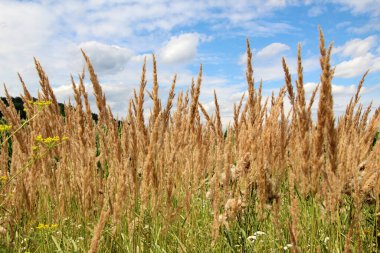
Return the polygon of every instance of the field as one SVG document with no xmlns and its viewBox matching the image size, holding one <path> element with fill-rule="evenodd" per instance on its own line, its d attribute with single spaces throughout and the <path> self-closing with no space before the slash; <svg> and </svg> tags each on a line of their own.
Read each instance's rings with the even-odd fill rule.
<svg viewBox="0 0 380 253">
<path fill-rule="evenodd" d="M 306 101 L 300 45 L 298 49 L 297 78 L 293 82 L 284 58 L 285 85 L 278 93 L 266 98 L 262 95 L 262 85 L 254 83 L 250 45 L 247 40 L 247 62 L 246 75 L 248 91 L 234 107 L 234 121 L 228 126 L 222 126 L 218 101 L 215 93 L 215 112 L 210 116 L 199 99 L 202 83 L 202 66 L 197 77 L 186 92 L 175 93 L 176 76 L 173 81 L 167 101 L 162 101 L 158 96 L 156 61 L 153 56 L 153 90 L 146 90 L 146 62 L 142 69 L 140 86 L 130 101 L 126 118 L 115 120 L 89 58 L 83 53 L 96 100 L 98 119 L 94 121 L 85 84 L 85 71 L 72 81 L 75 103 L 66 104 L 62 113 L 46 74 L 37 59 L 36 64 L 41 86 L 37 101 L 30 93 L 20 76 L 27 119 L 21 119 L 6 90 L 8 103 L 0 102 L 0 110 L 4 117 L 1 127 L 0 174 L 0 252 L 380 252 L 380 145 L 376 142 L 380 118 L 380 108 L 364 107 L 360 102 L 360 92 L 367 72 L 363 77 L 344 114 L 336 118 L 333 111 L 332 80 L 335 70 L 330 64 L 332 46 L 326 46 L 320 30 L 320 82 L 310 98 Z M 143 103 L 150 99 L 153 105 L 148 117 Z M 289 111 L 284 110 L 285 99 L 290 101 L 291 107 Z M 313 117 L 312 104 L 317 104 L 317 115 Z"/>
</svg>

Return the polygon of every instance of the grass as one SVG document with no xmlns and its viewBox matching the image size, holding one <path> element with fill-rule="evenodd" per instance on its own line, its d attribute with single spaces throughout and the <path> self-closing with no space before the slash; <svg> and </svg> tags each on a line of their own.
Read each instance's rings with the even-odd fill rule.
<svg viewBox="0 0 380 253">
<path fill-rule="evenodd" d="M 200 197 L 192 203 L 193 210 L 188 218 L 182 213 L 177 221 L 169 224 L 163 217 L 152 217 L 147 213 L 141 214 L 139 221 L 131 225 L 128 220 L 122 219 L 119 224 L 119 230 L 116 235 L 112 233 L 112 228 L 109 224 L 105 227 L 100 243 L 99 252 L 200 252 L 207 250 L 214 252 L 286 252 L 292 250 L 283 250 L 292 242 L 287 228 L 290 215 L 287 201 L 281 204 L 278 221 L 274 222 L 272 212 L 266 211 L 264 219 L 259 219 L 258 214 L 255 209 L 256 202 L 246 209 L 246 213 L 239 215 L 236 221 L 220 229 L 220 237 L 212 244 L 212 238 L 210 232 L 212 225 L 211 207 Z M 40 214 L 37 220 L 26 220 L 15 228 L 15 235 L 13 239 L 8 235 L 2 238 L 3 252 L 27 252 L 79 252 L 88 251 L 93 229 L 96 224 L 97 220 L 85 221 L 74 204 L 70 217 L 62 217 L 58 220 L 50 214 Z M 346 202 L 334 221 L 323 219 L 323 208 L 313 199 L 300 201 L 299 231 L 301 235 L 298 240 L 298 247 L 304 252 L 344 252 L 346 238 L 351 222 L 349 215 L 351 210 L 347 210 L 351 204 Z M 362 211 L 363 218 L 355 230 L 356 236 L 361 238 L 361 248 L 363 252 L 376 252 L 376 238 L 372 235 L 375 230 L 374 207 L 368 204 Z M 355 252 L 359 246 L 354 236 L 350 247 Z M 58 227 L 38 228 L 40 224 L 57 224 Z M 255 240 L 251 239 L 258 230 L 266 234 L 255 236 Z M 50 203 L 49 208 L 55 208 Z M 347 202 L 351 200 L 347 198 Z"/>
<path fill-rule="evenodd" d="M 263 97 L 261 84 L 257 88 L 253 81 L 252 54 L 247 40 L 247 93 L 234 107 L 234 123 L 223 129 L 218 101 L 215 93 L 215 112 L 210 116 L 199 99 L 202 81 L 202 66 L 197 78 L 187 91 L 175 94 L 175 76 L 166 102 L 159 98 L 156 62 L 153 56 L 153 82 L 151 91 L 146 88 L 146 61 L 142 69 L 140 88 L 136 90 L 130 102 L 126 118 L 115 121 L 89 58 L 83 53 L 88 69 L 72 81 L 75 105 L 65 105 L 63 114 L 41 64 L 35 61 L 41 87 L 37 101 L 33 98 L 20 77 L 24 92 L 22 97 L 26 111 L 26 121 L 20 118 L 10 96 L 6 90 L 7 104 L 0 100 L 0 110 L 4 118 L 1 126 L 0 171 L 0 252 L 380 252 L 379 188 L 380 182 L 380 147 L 377 142 L 380 119 L 380 107 L 371 112 L 371 107 L 364 108 L 360 101 L 360 91 L 367 73 L 363 77 L 344 114 L 338 118 L 334 117 L 331 84 L 334 70 L 330 65 L 331 46 L 326 48 L 322 31 L 320 31 L 321 73 L 320 84 L 310 96 L 306 96 L 303 86 L 303 72 L 300 45 L 298 52 L 297 78 L 294 83 L 284 58 L 285 85 L 275 96 Z M 94 122 L 85 82 L 90 79 L 99 115 L 98 120 Z M 149 116 L 145 117 L 145 103 L 148 98 L 153 101 Z M 312 110 L 317 107 L 317 119 L 313 121 Z M 283 105 L 289 101 L 291 110 L 286 112 Z"/>
</svg>

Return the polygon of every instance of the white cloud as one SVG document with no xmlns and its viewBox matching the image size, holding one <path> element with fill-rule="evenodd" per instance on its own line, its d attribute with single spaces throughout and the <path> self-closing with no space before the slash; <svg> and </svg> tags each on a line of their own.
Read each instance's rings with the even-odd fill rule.
<svg viewBox="0 0 380 253">
<path fill-rule="evenodd" d="M 268 81 L 273 80 L 283 80 L 284 78 L 284 73 L 282 65 L 280 60 L 278 61 L 273 63 L 272 65 L 258 66 L 254 68 L 255 72 L 255 79 L 258 80 Z M 290 69 L 290 70 L 293 75 L 294 73 L 295 67 L 295 61 L 288 58 L 287 63 L 291 68 Z"/>
<path fill-rule="evenodd" d="M 318 83 L 312 82 L 306 82 L 308 83 L 304 83 L 304 87 L 305 93 L 307 96 L 310 96 L 315 88 L 317 84 Z"/>
<path fill-rule="evenodd" d="M 16 72 L 20 71 L 26 80 L 30 80 L 33 84 L 37 83 L 33 62 L 33 56 L 39 58 L 51 77 L 52 85 L 57 86 L 68 83 L 70 73 L 76 73 L 81 71 L 81 56 L 77 46 L 90 41 L 96 41 L 99 45 L 92 45 L 91 49 L 86 49 L 97 70 L 103 74 L 110 74 L 122 70 L 126 62 L 135 60 L 147 52 L 159 52 L 163 42 L 168 41 L 173 34 L 173 28 L 186 29 L 202 22 L 209 24 L 212 33 L 220 31 L 224 34 L 228 30 L 239 31 L 246 36 L 249 30 L 255 30 L 255 34 L 272 34 L 289 31 L 290 24 L 283 23 L 274 23 L 270 21 L 257 21 L 264 12 L 267 16 L 272 12 L 293 3 L 286 1 L 270 1 L 264 3 L 260 1 L 231 1 L 223 2 L 210 0 L 206 1 L 196 0 L 195 2 L 162 0 L 158 1 L 145 0 L 137 1 L 122 1 L 118 0 L 108 1 L 101 0 L 81 1 L 74 0 L 58 1 L 47 0 L 31 1 L 24 1 L 2 0 L 0 4 L 0 71 L 1 81 L 13 85 L 17 80 Z M 163 61 L 175 63 L 182 61 L 187 62 L 193 58 L 197 50 L 197 45 L 209 38 L 193 36 L 187 43 L 186 51 L 176 53 L 174 49 L 169 47 L 163 48 Z M 129 49 L 137 54 L 131 55 L 122 49 Z M 214 30 L 217 23 L 224 24 L 218 30 Z M 110 45 L 118 45 L 121 49 L 114 50 Z M 117 56 L 112 53 L 117 51 L 123 56 Z M 89 54 L 92 48 L 97 53 Z M 239 16 L 245 17 L 239 20 Z M 252 26 L 253 21 L 257 23 Z"/>
<path fill-rule="evenodd" d="M 351 40 L 347 42 L 343 45 L 334 49 L 333 48 L 333 53 L 340 57 L 349 58 L 349 59 L 342 61 L 338 61 L 338 64 L 336 66 L 335 76 L 339 77 L 348 78 L 359 76 L 369 69 L 372 72 L 376 72 L 380 70 L 380 56 L 378 50 L 376 50 L 377 42 L 377 36 L 370 36 L 363 39 L 356 38 Z"/>
<path fill-rule="evenodd" d="M 273 43 L 269 45 L 260 50 L 256 55 L 257 57 L 262 58 L 267 58 L 275 56 L 280 54 L 286 51 L 290 50 L 290 47 L 285 44 L 281 43 Z"/>
<path fill-rule="evenodd" d="M 205 108 L 209 115 L 215 115 L 214 94 L 214 90 L 216 91 L 218 102 L 222 119 L 223 128 L 227 126 L 233 119 L 233 107 L 234 103 L 238 103 L 244 91 L 246 91 L 247 87 L 246 83 L 231 84 L 226 80 L 211 76 L 205 76 L 202 84 L 200 96 L 200 101 Z"/>
<path fill-rule="evenodd" d="M 284 50 L 279 50 L 269 58 L 271 52 L 269 49 L 268 55 L 264 50 L 264 54 L 254 56 L 253 61 L 254 75 L 256 80 L 270 81 L 271 80 L 280 80 L 284 79 L 284 73 L 282 63 L 282 57 L 281 52 L 287 51 L 291 48 L 285 45 L 285 47 L 281 46 L 277 47 Z M 319 69 L 319 61 L 318 56 L 311 55 L 302 59 L 302 64 L 305 72 L 310 72 Z M 287 56 L 285 58 L 291 74 L 295 74 L 297 69 L 297 58 L 294 56 Z M 240 55 L 237 63 L 245 67 L 247 61 L 247 57 L 246 53 Z M 263 49 L 266 49 L 274 44 L 281 44 L 279 43 L 274 43 L 268 46 Z M 272 51 L 276 51 L 275 47 Z M 244 73 L 244 70 L 241 71 Z"/>
<path fill-rule="evenodd" d="M 344 114 L 346 108 L 352 96 L 356 93 L 357 89 L 357 85 L 352 84 L 348 85 L 332 84 L 332 92 L 333 96 L 334 108 L 335 118 L 343 114 Z M 308 101 L 317 84 L 317 83 L 313 82 L 309 82 L 304 84 L 306 99 Z M 366 106 L 368 105 L 371 99 L 369 98 L 366 87 L 363 87 L 361 91 L 361 102 Z M 319 91 L 315 98 L 315 100 L 312 108 L 314 118 L 316 121 L 317 114 L 316 116 L 319 100 Z"/>
<path fill-rule="evenodd" d="M 199 43 L 202 39 L 202 35 L 195 33 L 188 33 L 177 36 L 171 37 L 165 46 L 160 50 L 159 55 L 160 60 L 164 63 L 175 64 L 181 63 L 185 63 L 189 62 L 195 58 L 197 52 L 197 48 Z"/>
<path fill-rule="evenodd" d="M 75 0 L 57 1 L 49 0 L 27 1 L 0 0 L 0 81 L 7 83 L 10 91 L 15 95 L 20 91 L 16 71 L 20 71 L 32 92 L 36 94 L 38 81 L 33 64 L 33 55 L 40 59 L 58 96 L 61 101 L 71 95 L 70 73 L 81 72 L 83 63 L 79 47 L 83 48 L 89 56 L 101 80 L 108 101 L 117 114 L 124 115 L 127 105 L 126 98 L 134 88 L 138 88 L 143 59 L 147 56 L 147 77 L 149 90 L 151 83 L 151 52 L 156 52 L 159 70 L 160 93 L 165 96 L 174 73 L 178 73 L 178 89 L 190 86 L 191 77 L 197 74 L 193 67 L 206 59 L 214 59 L 214 52 L 220 58 L 211 63 L 205 64 L 205 76 L 202 88 L 202 101 L 212 109 L 212 93 L 215 88 L 222 108 L 222 116 L 226 118 L 230 117 L 233 103 L 237 101 L 247 85 L 228 80 L 237 76 L 231 62 L 236 61 L 229 50 L 207 48 L 207 52 L 199 50 L 201 44 L 210 38 L 196 32 L 200 26 L 203 32 L 217 36 L 224 44 L 236 39 L 236 35 L 245 37 L 272 36 L 279 34 L 298 35 L 304 32 L 303 28 L 294 28 L 291 20 L 280 21 L 275 13 L 289 6 L 315 4 L 313 0 L 272 0 L 268 1 L 232 0 L 221 1 L 211 0 L 177 1 L 161 0 L 157 1 L 147 0 L 134 1 L 116 0 L 99 0 L 79 1 Z M 353 41 L 340 51 L 341 56 L 352 57 L 336 67 L 339 76 L 349 76 L 357 70 L 361 76 L 368 66 L 372 70 L 380 69 L 379 52 L 375 53 L 377 45 L 373 45 L 373 39 L 368 39 L 355 46 Z M 281 54 L 290 54 L 288 45 L 280 43 L 273 43 L 254 54 L 255 80 L 283 80 L 284 76 L 281 63 Z M 379 5 L 369 1 L 354 4 L 342 0 L 337 2 L 355 13 L 368 13 L 374 16 L 377 11 L 374 6 Z M 380 30 L 376 17 L 372 17 L 371 21 L 359 30 L 353 18 L 350 26 L 358 32 L 375 32 Z M 318 58 L 309 53 L 303 62 L 305 73 L 319 68 Z M 292 74 L 296 69 L 296 59 L 294 55 L 286 57 Z M 322 10 L 312 7 L 309 14 L 316 15 Z M 231 73 L 223 72 L 226 66 L 232 66 Z M 224 64 L 220 69 L 215 63 Z M 362 65 L 367 67 L 361 72 Z M 277 37 L 270 41 L 279 41 Z M 244 69 L 240 73 L 244 78 Z M 352 19 L 348 15 L 345 20 Z M 243 55 L 244 63 L 247 56 Z M 243 41 L 240 45 L 244 49 Z M 194 63 L 190 68 L 189 63 Z"/>
<path fill-rule="evenodd" d="M 142 65 L 144 61 L 145 58 L 147 62 L 151 62 L 152 60 L 152 54 L 139 54 L 137 55 L 132 56 L 130 60 L 133 64 Z"/>
<path fill-rule="evenodd" d="M 321 6 L 315 6 L 311 7 L 308 11 L 308 16 L 311 17 L 315 17 L 319 16 L 325 12 L 325 8 L 324 8 Z"/>
<path fill-rule="evenodd" d="M 114 45 L 108 45 L 94 41 L 90 41 L 79 44 L 79 48 L 82 48 L 90 59 L 96 71 L 101 74 L 113 74 L 122 70 L 125 68 L 126 64 L 133 54 L 131 50 L 127 49 L 127 48 Z"/>
<path fill-rule="evenodd" d="M 377 43 L 377 36 L 370 36 L 364 39 L 360 39 L 356 38 L 346 42 L 343 46 L 337 47 L 333 49 L 333 53 L 339 54 L 339 55 L 347 57 L 357 57 L 362 56 L 368 53 Z"/>
<path fill-rule="evenodd" d="M 207 3 L 207 7 L 217 9 L 219 10 L 218 16 L 221 17 L 226 18 L 232 23 L 236 24 L 251 20 L 259 17 L 264 14 L 268 14 L 276 9 L 280 9 L 292 4 L 290 1 L 280 0 L 258 1 L 250 1 L 246 0 L 240 1 L 229 0 L 221 1 L 212 1 L 203 1 Z"/>
<path fill-rule="evenodd" d="M 359 14 L 368 13 L 372 15 L 376 16 L 380 15 L 380 1 L 376 0 L 355 0 L 357 1 L 349 0 L 333 0 L 333 2 L 341 5 L 345 8 L 349 9 L 350 10 L 355 14 Z"/>
<path fill-rule="evenodd" d="M 351 26 L 347 28 L 347 31 L 350 32 L 357 34 L 373 33 L 378 32 L 380 31 L 380 19 L 378 18 L 374 18 L 372 19 L 371 19 L 366 23 L 362 25 L 358 26 Z"/>
<path fill-rule="evenodd" d="M 26 52 L 32 50 L 40 49 L 42 45 L 46 43 L 53 34 L 55 29 L 53 21 L 54 17 L 46 9 L 39 5 L 31 2 L 23 3 L 15 1 L 8 2 L 3 0 L 0 4 L 1 15 L 0 16 L 0 54 L 8 54 Z"/>
<path fill-rule="evenodd" d="M 73 93 L 72 85 L 64 85 L 57 87 L 53 88 L 54 93 L 59 101 L 67 101 L 67 98 L 72 97 Z"/>
<path fill-rule="evenodd" d="M 350 95 L 354 95 L 357 89 L 355 85 L 351 85 L 347 86 L 339 85 L 332 84 L 332 92 L 334 96 L 338 96 L 343 95 L 343 96 Z"/>
<path fill-rule="evenodd" d="M 338 64 L 336 66 L 335 76 L 339 77 L 348 78 L 354 77 L 356 76 L 363 75 L 365 71 L 370 70 L 371 72 L 375 72 L 380 70 L 380 57 L 376 57 L 369 53 L 368 54 L 361 56 L 356 57 L 350 60 L 345 61 L 341 62 Z"/>
</svg>

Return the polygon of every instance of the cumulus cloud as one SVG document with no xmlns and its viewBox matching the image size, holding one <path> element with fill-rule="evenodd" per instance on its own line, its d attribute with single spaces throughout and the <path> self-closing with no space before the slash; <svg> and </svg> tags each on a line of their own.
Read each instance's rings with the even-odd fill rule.
<svg viewBox="0 0 380 253">
<path fill-rule="evenodd" d="M 364 74 L 364 72 L 374 66 L 374 62 L 375 63 L 380 60 L 380 58 L 379 57 L 375 57 L 371 54 L 367 54 L 365 55 L 356 57 L 350 60 L 340 62 L 340 63 L 336 65 L 336 67 L 335 76 L 339 77 L 348 78 L 353 77 Z M 371 69 L 374 71 L 379 70 L 375 68 L 376 69 Z"/>
<path fill-rule="evenodd" d="M 286 51 L 290 50 L 290 48 L 288 45 L 281 43 L 279 43 L 275 42 L 277 43 L 272 43 L 264 48 L 257 52 L 256 56 L 260 58 L 267 58 L 272 57 L 276 55 L 278 55 Z"/>
<path fill-rule="evenodd" d="M 347 59 L 342 61 L 338 61 L 338 63 L 336 66 L 335 76 L 345 78 L 349 78 L 361 75 L 368 69 L 372 72 L 380 71 L 380 57 L 379 52 L 376 51 L 377 41 L 377 36 L 370 36 L 363 39 L 356 38 L 346 42 L 345 44 L 334 49 L 332 52 L 340 58 Z"/>
<path fill-rule="evenodd" d="M 280 54 L 290 50 L 290 47 L 285 44 L 276 42 L 268 45 L 263 48 L 256 53 L 256 49 L 253 49 L 252 51 L 254 55 L 254 58 L 257 58 L 262 62 L 266 60 L 272 60 L 273 62 L 273 58 L 275 58 L 281 60 L 282 55 Z M 245 65 L 247 61 L 247 55 L 248 54 L 244 53 L 239 56 L 238 63 L 240 65 Z"/>
<path fill-rule="evenodd" d="M 160 50 L 159 54 L 160 60 L 164 63 L 175 64 L 180 63 L 184 63 L 189 62 L 195 58 L 197 51 L 198 44 L 202 40 L 206 40 L 205 37 L 197 33 L 185 33 L 187 34 L 182 34 L 178 36 L 174 36 L 170 38 L 166 45 Z"/>
<path fill-rule="evenodd" d="M 368 53 L 377 43 L 377 36 L 369 36 L 368 38 L 362 39 L 356 38 L 346 42 L 343 46 L 337 47 L 333 49 L 333 53 L 339 54 L 339 55 L 347 57 L 356 57 L 364 55 Z"/>
<path fill-rule="evenodd" d="M 101 43 L 94 41 L 85 42 L 80 44 L 79 47 L 82 48 L 89 57 L 95 69 L 98 73 L 105 74 L 113 74 L 122 70 L 125 68 L 126 64 L 131 58 L 133 56 L 133 52 L 127 48 L 114 45 L 109 45 Z"/>
<path fill-rule="evenodd" d="M 258 80 L 268 81 L 273 80 L 280 80 L 284 78 L 284 73 L 282 63 L 282 57 L 285 56 L 286 62 L 289 68 L 291 74 L 296 73 L 297 65 L 297 59 L 294 55 L 290 54 L 290 48 L 288 45 L 281 43 L 272 43 L 255 53 L 255 48 L 253 51 L 254 56 L 253 62 L 255 79 Z M 319 63 L 318 56 L 313 55 L 309 55 L 308 57 L 303 58 L 302 63 L 304 68 L 304 72 L 308 72 L 313 71 L 319 68 Z M 247 61 L 247 57 L 246 53 L 239 56 L 238 63 L 240 65 L 245 66 Z"/>
</svg>

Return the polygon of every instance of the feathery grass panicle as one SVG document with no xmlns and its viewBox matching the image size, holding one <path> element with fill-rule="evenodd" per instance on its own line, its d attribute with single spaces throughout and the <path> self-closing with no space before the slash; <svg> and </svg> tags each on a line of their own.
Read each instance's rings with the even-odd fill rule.
<svg viewBox="0 0 380 253">
<path fill-rule="evenodd" d="M 94 93 L 96 100 L 96 102 L 99 112 L 100 123 L 105 125 L 108 119 L 107 111 L 106 100 L 105 96 L 103 92 L 92 64 L 90 60 L 83 50 L 81 50 L 84 58 L 86 62 L 89 73 L 89 75 L 91 82 L 93 86 Z"/>
<path fill-rule="evenodd" d="M 110 210 L 103 210 L 101 213 L 98 224 L 96 226 L 94 229 L 94 233 L 91 242 L 89 253 L 97 253 L 98 251 L 99 245 L 104 228 L 107 220 L 110 214 Z"/>
<path fill-rule="evenodd" d="M 237 107 L 235 103 L 234 106 L 234 113 L 233 117 L 234 121 L 234 128 L 233 126 L 234 132 L 236 145 L 234 146 L 238 148 L 239 146 L 239 128 L 240 130 L 239 122 L 239 118 L 240 112 L 244 98 L 245 94 L 244 92 L 239 102 L 238 106 Z"/>
<path fill-rule="evenodd" d="M 166 106 L 163 112 L 163 121 L 164 127 L 163 131 L 165 132 L 168 127 L 170 118 L 170 111 L 172 107 L 175 94 L 174 92 L 177 78 L 177 75 L 174 75 L 172 83 L 167 100 Z"/>
<path fill-rule="evenodd" d="M 215 106 L 216 120 L 216 125 L 217 133 L 220 139 L 224 138 L 223 137 L 223 133 L 221 119 L 220 110 L 216 94 L 216 92 L 214 89 L 214 102 Z"/>
<path fill-rule="evenodd" d="M 246 78 L 248 86 L 248 97 L 247 102 L 249 117 L 249 121 L 251 125 L 253 125 L 255 120 L 256 115 L 255 114 L 255 108 L 254 110 L 255 104 L 255 96 L 254 79 L 253 75 L 252 58 L 252 53 L 250 48 L 250 44 L 248 40 L 248 38 L 246 42 L 247 46 L 246 52 L 247 56 L 247 61 Z"/>
<path fill-rule="evenodd" d="M 318 92 L 320 87 L 320 83 L 318 83 L 314 89 L 311 95 L 308 106 L 307 111 L 308 116 L 310 125 L 312 120 L 311 114 L 311 110 L 314 103 L 315 98 L 317 93 Z"/>
<path fill-rule="evenodd" d="M 198 103 L 199 107 L 201 110 L 205 118 L 213 131 L 216 135 L 218 135 L 218 131 L 217 131 L 214 123 L 211 119 L 203 105 L 199 102 Z"/>
<path fill-rule="evenodd" d="M 146 79 L 146 58 L 144 58 L 144 61 L 142 69 L 140 84 L 139 91 L 136 103 L 137 107 L 136 110 L 137 114 L 136 115 L 138 126 L 139 132 L 140 130 L 143 135 L 145 140 L 147 137 L 147 132 L 146 127 L 144 121 L 144 107 L 143 109 L 144 101 L 144 93 L 147 82 Z"/>
<path fill-rule="evenodd" d="M 199 95 L 200 95 L 200 91 L 202 80 L 202 65 L 200 65 L 200 67 L 196 85 L 191 95 L 191 101 L 189 119 L 188 126 L 188 131 L 193 131 L 194 129 L 194 122 L 196 117 L 198 105 Z M 184 105 L 187 106 L 187 103 Z"/>
<path fill-rule="evenodd" d="M 58 103 L 52 88 L 50 84 L 49 80 L 45 72 L 42 67 L 40 62 L 35 58 L 34 58 L 36 69 L 38 73 L 40 80 L 40 85 L 42 89 L 45 101 L 46 100 L 50 100 L 52 101 L 54 113 L 57 115 L 59 114 L 59 108 Z"/>
<path fill-rule="evenodd" d="M 331 83 L 332 75 L 329 61 L 331 52 L 332 45 L 331 43 L 328 50 L 326 53 L 324 38 L 322 30 L 320 28 L 320 63 L 322 71 L 321 78 L 321 86 L 319 103 L 317 117 L 318 117 L 317 126 L 317 131 L 315 149 L 316 147 L 315 156 L 315 170 L 317 171 L 321 170 L 320 160 L 323 154 L 324 148 L 328 148 L 327 154 L 329 158 L 329 162 L 331 165 L 331 169 L 334 173 L 337 168 L 337 159 L 336 161 L 337 149 L 336 151 L 337 146 L 335 128 L 335 121 L 333 113 L 333 104 Z M 324 172 L 326 177 L 326 172 Z"/>
<path fill-rule="evenodd" d="M 153 105 L 153 114 L 151 118 L 152 120 L 153 125 L 161 109 L 160 106 L 160 102 L 158 96 L 158 88 L 159 88 L 157 76 L 157 67 L 155 55 L 153 53 L 152 57 L 153 61 L 153 87 L 152 91 Z"/>
<path fill-rule="evenodd" d="M 295 98 L 292 84 L 291 77 L 288 66 L 287 65 L 284 57 L 283 56 L 282 61 L 283 68 L 285 75 L 285 82 L 287 89 L 289 97 L 289 99 L 294 109 L 294 104 Z"/>
</svg>

